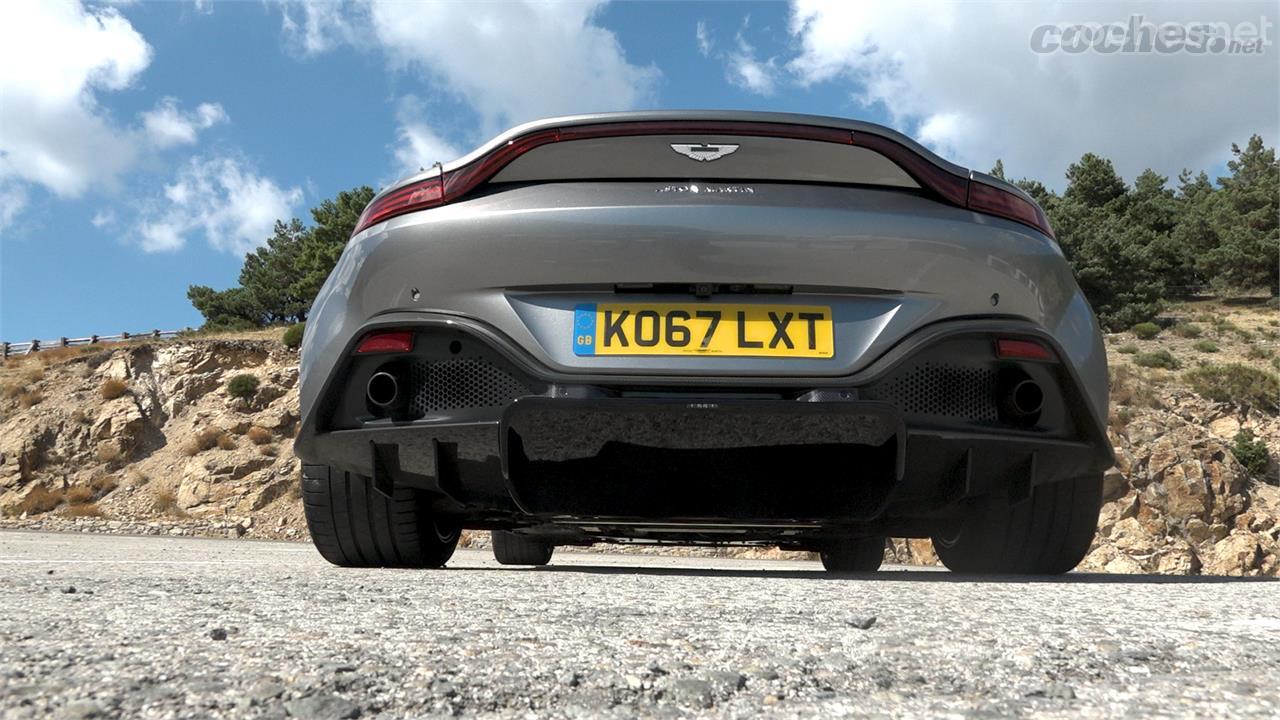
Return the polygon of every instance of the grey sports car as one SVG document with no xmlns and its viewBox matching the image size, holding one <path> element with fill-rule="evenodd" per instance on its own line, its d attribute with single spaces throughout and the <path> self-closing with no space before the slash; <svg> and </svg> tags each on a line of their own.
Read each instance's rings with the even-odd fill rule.
<svg viewBox="0 0 1280 720">
<path fill-rule="evenodd" d="M 312 309 L 301 353 L 302 428 L 297 441 L 310 534 L 324 558 L 344 566 L 443 566 L 464 529 L 490 529 L 498 562 L 545 565 L 556 546 L 611 542 L 772 545 L 818 552 L 831 571 L 874 571 L 889 537 L 930 537 L 947 568 L 962 572 L 1062 573 L 1080 562 L 1097 527 L 1103 472 L 1114 460 L 1105 433 L 1108 370 L 1099 328 L 1037 203 L 1013 185 L 945 161 L 901 134 L 869 123 L 807 115 L 697 111 L 585 115 L 537 121 L 508 131 L 464 158 L 405 179 L 374 198 Z"/>
</svg>

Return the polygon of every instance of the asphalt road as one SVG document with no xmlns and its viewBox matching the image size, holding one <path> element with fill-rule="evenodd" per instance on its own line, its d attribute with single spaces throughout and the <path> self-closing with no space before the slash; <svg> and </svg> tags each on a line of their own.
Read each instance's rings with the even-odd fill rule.
<svg viewBox="0 0 1280 720">
<path fill-rule="evenodd" d="M 435 715 L 548 717 L 745 715 L 816 716 L 1275 717 L 1280 714 L 1280 584 L 1263 580 L 1215 580 L 1075 575 L 1040 581 L 962 578 L 942 572 L 895 569 L 857 578 L 827 578 L 816 564 L 562 553 L 545 570 L 500 569 L 487 553 L 461 551 L 443 571 L 351 571 L 327 566 L 306 544 L 0 532 L 0 717 L 394 717 Z"/>
</svg>

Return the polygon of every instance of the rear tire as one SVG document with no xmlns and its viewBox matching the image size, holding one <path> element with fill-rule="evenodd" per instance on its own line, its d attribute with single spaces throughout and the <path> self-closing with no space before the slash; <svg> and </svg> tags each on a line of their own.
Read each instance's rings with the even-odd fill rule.
<svg viewBox="0 0 1280 720">
<path fill-rule="evenodd" d="M 935 551 L 945 566 L 953 572 L 993 574 L 1062 574 L 1074 568 L 1086 555 L 1096 531 L 1102 500 L 1102 474 L 1098 473 L 1035 487 L 1029 499 L 1011 505 L 1005 497 L 991 498 L 971 509 L 953 536 L 934 536 L 933 541 Z"/>
<path fill-rule="evenodd" d="M 460 535 L 458 526 L 430 512 L 420 501 L 419 494 L 410 488 L 398 487 L 390 499 L 374 489 L 370 479 L 323 466 L 305 466 L 303 478 L 304 511 L 313 543 L 322 556 L 331 563 L 345 567 L 396 567 L 437 568 L 443 566 L 454 552 Z"/>
<path fill-rule="evenodd" d="M 839 541 L 828 546 L 819 553 L 824 569 L 832 573 L 871 572 L 878 570 L 883 560 L 885 550 L 886 538 L 882 537 L 858 538 Z"/>
<path fill-rule="evenodd" d="M 491 536 L 493 549 L 495 558 L 498 563 L 504 565 L 519 565 L 542 566 L 548 564 L 554 551 L 554 545 L 534 540 L 519 534 L 507 531 L 492 531 Z"/>
</svg>

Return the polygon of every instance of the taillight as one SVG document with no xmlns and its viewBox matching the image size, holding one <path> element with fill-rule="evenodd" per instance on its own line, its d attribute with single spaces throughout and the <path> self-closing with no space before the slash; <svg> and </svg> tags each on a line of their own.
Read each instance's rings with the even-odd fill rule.
<svg viewBox="0 0 1280 720">
<path fill-rule="evenodd" d="M 968 189 L 967 208 L 978 212 L 994 215 L 1025 224 L 1039 230 L 1051 238 L 1055 236 L 1043 211 L 1035 204 L 1012 192 L 986 184 L 976 180 L 970 180 Z"/>
<path fill-rule="evenodd" d="M 409 184 L 375 200 L 363 211 L 353 234 L 396 216 L 434 207 L 457 200 L 487 181 L 519 156 L 542 145 L 573 140 L 642 135 L 730 135 L 787 138 L 859 146 L 880 154 L 897 164 L 924 188 L 951 204 L 1026 224 L 1054 237 L 1044 213 L 1034 204 L 1015 194 L 945 170 L 899 142 L 876 134 L 828 127 L 745 121 L 674 120 L 670 121 L 638 121 L 584 125 L 539 131 L 514 138 L 474 161 L 445 173 Z"/>
<path fill-rule="evenodd" d="M 355 350 L 356 354 L 387 353 L 406 353 L 411 351 L 413 346 L 413 332 L 406 330 L 399 330 L 395 331 L 384 331 L 371 333 L 362 339 Z"/>
<path fill-rule="evenodd" d="M 1020 359 L 1049 361 L 1054 359 L 1053 353 L 1044 345 L 1036 341 L 1019 339 L 1002 338 L 996 340 L 997 357 L 1004 359 Z"/>
<path fill-rule="evenodd" d="M 930 190 L 953 204 L 964 207 L 967 194 L 967 186 L 971 184 L 970 180 L 946 171 L 904 146 L 890 139 L 868 133 L 853 133 L 853 145 L 866 148 L 885 156 L 898 165 L 923 187 Z"/>
<path fill-rule="evenodd" d="M 362 213 L 353 234 L 358 233 L 368 227 L 396 216 L 436 206 L 443 204 L 443 177 L 437 176 L 409 184 L 371 202 Z"/>
</svg>

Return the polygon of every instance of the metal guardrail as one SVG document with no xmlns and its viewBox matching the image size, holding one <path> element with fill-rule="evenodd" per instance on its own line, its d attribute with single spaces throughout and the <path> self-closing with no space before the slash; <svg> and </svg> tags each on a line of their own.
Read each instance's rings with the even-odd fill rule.
<svg viewBox="0 0 1280 720">
<path fill-rule="evenodd" d="M 44 350 L 91 345 L 102 343 L 121 342 L 138 339 L 156 339 L 177 337 L 180 333 L 189 331 L 190 327 L 182 330 L 163 331 L 157 330 L 139 333 L 122 332 L 117 335 L 93 335 L 81 338 L 60 337 L 54 340 L 33 340 L 15 343 L 5 342 L 0 343 L 0 357 L 7 360 L 11 356 L 32 354 Z"/>
</svg>

